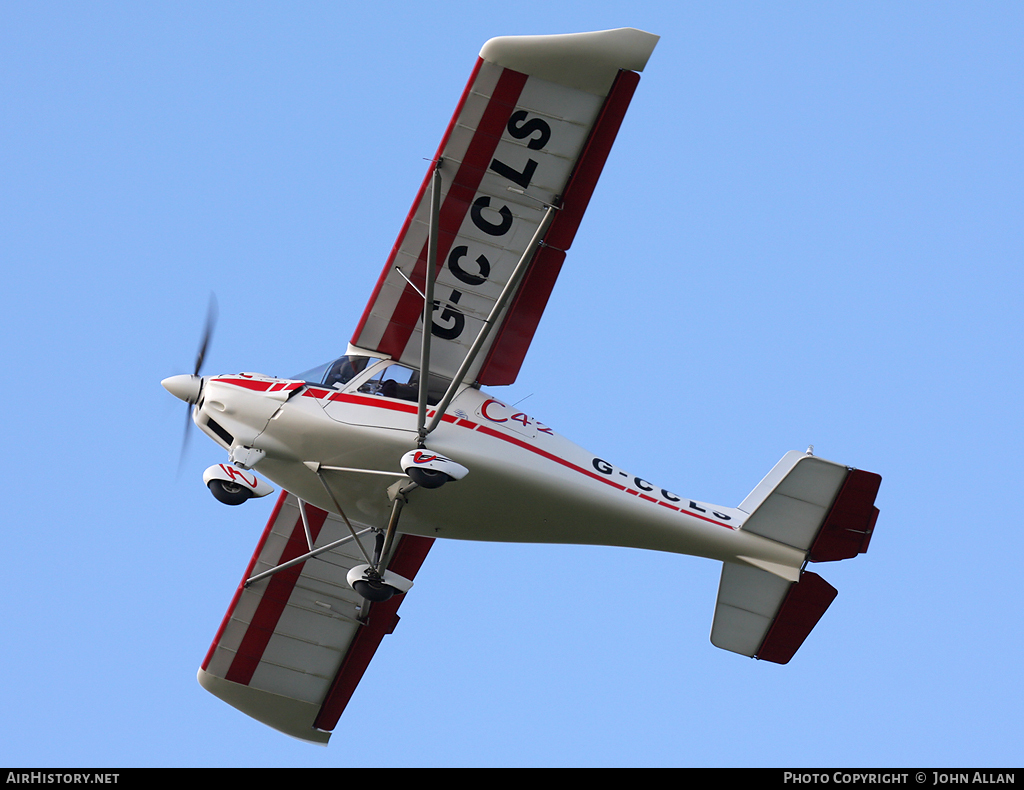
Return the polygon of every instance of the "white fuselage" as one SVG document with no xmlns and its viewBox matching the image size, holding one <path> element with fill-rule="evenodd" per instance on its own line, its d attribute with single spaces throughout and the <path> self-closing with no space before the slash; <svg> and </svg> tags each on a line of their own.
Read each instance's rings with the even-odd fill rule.
<svg viewBox="0 0 1024 790">
<path fill-rule="evenodd" d="M 455 398 L 437 429 L 427 437 L 426 449 L 447 456 L 471 470 L 465 478 L 437 489 L 413 491 L 402 514 L 401 532 L 426 536 L 471 540 L 625 546 L 701 556 L 727 561 L 748 557 L 799 569 L 805 553 L 740 529 L 747 514 L 740 510 L 694 501 L 653 485 L 582 449 L 529 416 L 475 388 L 466 386 Z M 253 374 L 209 378 L 193 416 L 200 428 L 225 448 L 252 447 L 267 453 L 254 469 L 300 498 L 328 511 L 336 511 L 332 494 L 351 521 L 380 528 L 387 524 L 391 506 L 386 488 L 402 476 L 399 459 L 416 446 L 417 408 L 414 402 L 357 391 L 363 375 L 341 390 Z M 330 493 L 308 463 L 367 471 L 323 471 Z"/>
</svg>

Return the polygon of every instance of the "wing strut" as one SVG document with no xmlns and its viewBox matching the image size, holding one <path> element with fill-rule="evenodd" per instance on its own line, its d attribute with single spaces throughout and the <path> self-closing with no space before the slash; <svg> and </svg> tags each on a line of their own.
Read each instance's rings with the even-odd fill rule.
<svg viewBox="0 0 1024 790">
<path fill-rule="evenodd" d="M 358 541 L 359 536 L 371 531 L 371 528 L 367 527 L 350 536 L 345 537 L 304 554 L 251 577 L 245 580 L 243 587 L 247 588 L 254 583 L 270 576 L 299 564 L 354 540 Z"/>
<path fill-rule="evenodd" d="M 443 160 L 438 159 L 433 170 L 431 190 L 426 273 L 422 326 L 422 335 L 417 420 L 417 444 L 422 450 L 426 436 L 430 432 L 425 429 L 429 378 L 430 344 L 432 329 L 433 297 L 437 255 L 441 188 L 441 167 Z"/>
<path fill-rule="evenodd" d="M 434 415 L 429 425 L 420 434 L 420 442 L 438 426 L 465 377 L 504 308 L 516 291 L 536 251 L 543 242 L 543 238 L 552 222 L 558 207 L 553 205 L 549 205 L 539 225 L 506 284 L 483 324 L 479 332 L 444 396 L 438 404 Z M 425 373 L 421 367 L 421 399 L 425 398 L 423 392 Z M 424 324 L 424 335 L 429 334 Z"/>
<path fill-rule="evenodd" d="M 411 481 L 407 483 L 399 481 L 388 489 L 389 496 L 393 497 L 393 508 L 386 531 L 383 535 L 378 534 L 379 540 L 375 551 L 374 568 L 378 574 L 382 574 L 386 569 L 386 564 L 389 558 L 392 546 L 403 507 L 408 501 L 407 494 L 420 486 L 416 483 Z"/>
<path fill-rule="evenodd" d="M 315 462 L 304 462 L 304 464 L 316 474 L 325 490 L 330 497 L 337 510 L 347 527 L 353 540 L 358 547 L 361 553 L 368 564 L 373 565 L 372 561 L 362 543 L 358 538 L 357 533 L 338 502 L 333 492 L 329 486 L 321 471 L 320 464 Z"/>
<path fill-rule="evenodd" d="M 314 541 L 311 534 L 311 530 L 308 517 L 306 510 L 306 503 L 301 498 L 296 497 L 301 518 L 307 542 L 307 547 L 313 551 Z"/>
</svg>

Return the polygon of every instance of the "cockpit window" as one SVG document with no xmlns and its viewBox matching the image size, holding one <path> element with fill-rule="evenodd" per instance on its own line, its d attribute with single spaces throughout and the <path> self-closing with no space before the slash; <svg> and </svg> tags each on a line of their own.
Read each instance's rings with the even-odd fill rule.
<svg viewBox="0 0 1024 790">
<path fill-rule="evenodd" d="M 418 402 L 419 372 L 398 363 L 388 363 L 382 365 L 373 377 L 359 384 L 358 392 L 414 402 Z M 344 356 L 291 377 L 292 379 L 340 390 L 366 370 L 382 361 L 376 358 L 363 356 Z M 440 401 L 450 384 L 449 380 L 432 375 L 428 384 L 428 404 L 435 405 Z"/>
<path fill-rule="evenodd" d="M 292 379 L 305 381 L 314 384 L 319 384 L 338 389 L 364 370 L 369 363 L 378 361 L 372 358 L 361 356 L 343 356 L 337 359 L 291 377 Z"/>
<path fill-rule="evenodd" d="M 328 371 L 322 383 L 330 387 L 339 388 L 364 370 L 370 360 L 370 357 L 352 356 L 343 356 L 334 362 Z"/>
<path fill-rule="evenodd" d="M 380 395 L 387 397 L 414 401 L 418 399 L 418 375 L 411 369 L 394 363 L 385 368 L 371 379 L 359 386 L 359 392 Z"/>
<path fill-rule="evenodd" d="M 399 364 L 391 364 L 358 388 L 360 392 L 413 402 L 418 402 L 420 377 L 419 372 Z M 443 396 L 450 382 L 437 376 L 429 377 L 427 403 L 435 406 Z"/>
</svg>

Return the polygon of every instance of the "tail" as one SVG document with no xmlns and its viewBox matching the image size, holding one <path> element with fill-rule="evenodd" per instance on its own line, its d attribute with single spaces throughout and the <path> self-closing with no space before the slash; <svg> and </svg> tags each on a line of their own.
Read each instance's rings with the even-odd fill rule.
<svg viewBox="0 0 1024 790">
<path fill-rule="evenodd" d="M 804 551 L 812 563 L 852 558 L 866 551 L 880 510 L 873 505 L 881 482 L 880 475 L 848 468 L 804 453 L 789 452 L 738 507 L 749 514 L 741 529 Z M 726 562 L 723 566 L 710 641 L 720 648 L 780 664 L 788 663 L 837 595 L 837 591 L 816 573 L 801 571 L 796 581 L 765 569 L 755 561 L 749 565 Z"/>
</svg>

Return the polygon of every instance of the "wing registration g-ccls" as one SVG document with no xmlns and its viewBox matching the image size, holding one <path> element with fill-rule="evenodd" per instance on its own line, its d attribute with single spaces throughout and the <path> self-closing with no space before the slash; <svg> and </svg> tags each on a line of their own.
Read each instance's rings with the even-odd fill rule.
<svg viewBox="0 0 1024 790">
<path fill-rule="evenodd" d="M 514 294 L 494 321 L 491 332 L 463 379 L 486 385 L 511 384 L 515 379 L 640 77 L 659 37 L 633 28 L 579 34 L 496 38 L 486 43 L 435 157 L 441 177 L 436 281 L 433 304 L 431 373 L 453 379 L 471 345 L 534 237 L 550 205 L 558 209 Z M 432 165 L 351 341 L 356 348 L 415 367 L 419 366 L 430 207 Z"/>
</svg>

